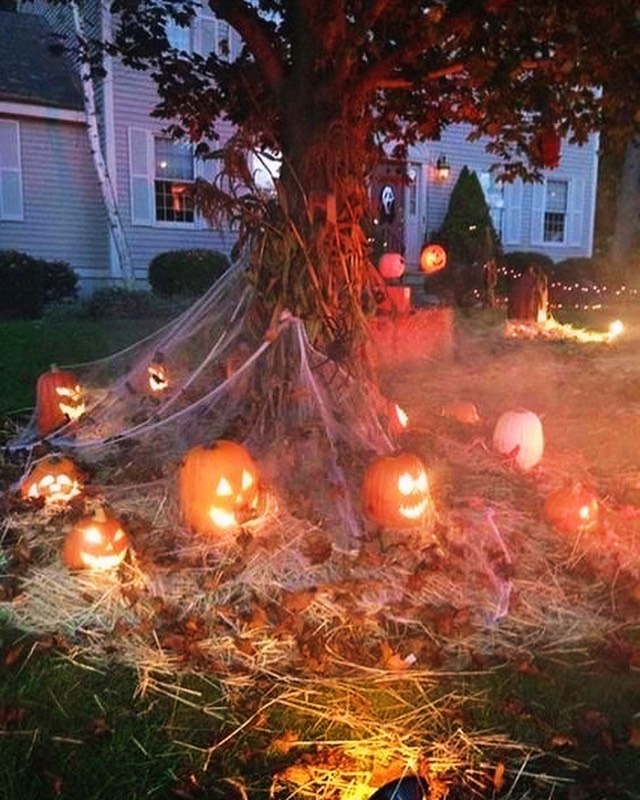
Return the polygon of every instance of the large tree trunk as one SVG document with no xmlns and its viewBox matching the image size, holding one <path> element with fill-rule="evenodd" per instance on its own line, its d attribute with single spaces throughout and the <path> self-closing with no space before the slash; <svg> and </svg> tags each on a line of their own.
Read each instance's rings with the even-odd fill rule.
<svg viewBox="0 0 640 800">
<path fill-rule="evenodd" d="M 617 199 L 615 225 L 610 253 L 611 262 L 616 271 L 621 275 L 628 274 L 635 248 L 639 241 L 640 227 L 640 137 L 636 136 L 627 146 L 623 166 L 621 183 Z"/>
</svg>

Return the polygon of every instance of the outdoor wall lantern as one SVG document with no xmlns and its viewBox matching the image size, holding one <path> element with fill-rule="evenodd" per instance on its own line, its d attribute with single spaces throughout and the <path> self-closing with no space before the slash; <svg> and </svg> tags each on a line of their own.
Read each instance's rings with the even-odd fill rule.
<svg viewBox="0 0 640 800">
<path fill-rule="evenodd" d="M 451 170 L 450 166 L 445 155 L 440 155 L 436 161 L 436 176 L 439 181 L 445 181 L 449 178 Z"/>
</svg>

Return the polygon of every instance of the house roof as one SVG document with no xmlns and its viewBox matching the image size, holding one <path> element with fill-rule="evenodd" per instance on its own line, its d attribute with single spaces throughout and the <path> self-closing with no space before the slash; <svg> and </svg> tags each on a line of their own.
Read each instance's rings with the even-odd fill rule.
<svg viewBox="0 0 640 800">
<path fill-rule="evenodd" d="M 83 96 L 80 82 L 62 48 L 60 40 L 44 18 L 34 14 L 0 11 L 0 101 L 4 101 L 75 110 L 83 110 Z"/>
</svg>

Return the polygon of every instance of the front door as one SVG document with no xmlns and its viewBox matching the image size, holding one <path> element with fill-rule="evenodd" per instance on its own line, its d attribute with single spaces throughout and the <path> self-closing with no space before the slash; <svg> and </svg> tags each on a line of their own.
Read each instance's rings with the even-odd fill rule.
<svg viewBox="0 0 640 800">
<path fill-rule="evenodd" d="M 408 269 L 414 271 L 418 270 L 421 250 L 425 235 L 426 215 L 425 202 L 425 181 L 424 166 L 418 162 L 409 162 L 407 166 L 409 181 L 405 188 L 405 201 L 404 205 L 405 217 L 404 222 L 405 258 Z"/>
</svg>

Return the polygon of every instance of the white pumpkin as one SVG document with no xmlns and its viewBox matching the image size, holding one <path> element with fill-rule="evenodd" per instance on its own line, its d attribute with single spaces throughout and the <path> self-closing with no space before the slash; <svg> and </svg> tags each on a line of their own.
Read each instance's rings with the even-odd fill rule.
<svg viewBox="0 0 640 800">
<path fill-rule="evenodd" d="M 516 465 L 524 472 L 529 471 L 539 463 L 544 451 L 544 436 L 542 423 L 540 419 L 534 412 L 524 409 L 518 409 L 505 412 L 501 415 L 496 424 L 493 435 L 493 448 L 503 455 L 513 457 Z"/>
</svg>

